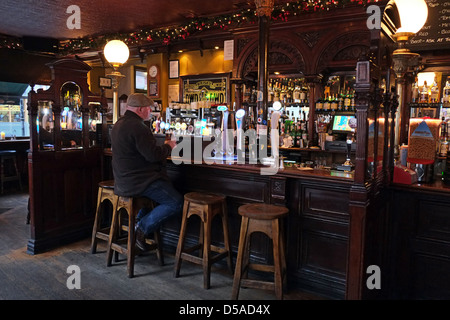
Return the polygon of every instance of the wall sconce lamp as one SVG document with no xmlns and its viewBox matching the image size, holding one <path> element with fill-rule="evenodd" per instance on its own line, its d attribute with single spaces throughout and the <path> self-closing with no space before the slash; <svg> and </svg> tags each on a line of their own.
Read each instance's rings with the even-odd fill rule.
<svg viewBox="0 0 450 320">
<path fill-rule="evenodd" d="M 400 26 L 397 30 L 394 36 L 395 41 L 398 43 L 398 48 L 393 53 L 394 64 L 398 65 L 396 73 L 403 75 L 407 72 L 408 67 L 418 63 L 419 54 L 411 52 L 406 46 L 406 43 L 423 27 L 427 20 L 428 16 L 428 7 L 425 0 L 393 0 L 388 5 L 396 6 L 400 20 Z"/>
<path fill-rule="evenodd" d="M 113 68 L 113 72 L 107 75 L 112 77 L 113 97 L 113 124 L 118 120 L 120 113 L 118 100 L 118 89 L 120 80 L 126 76 L 121 74 L 117 69 L 124 64 L 128 60 L 129 56 L 129 49 L 127 45 L 123 42 L 119 40 L 111 40 L 105 45 L 104 50 L 104 55 L 107 61 L 111 64 Z"/>
</svg>

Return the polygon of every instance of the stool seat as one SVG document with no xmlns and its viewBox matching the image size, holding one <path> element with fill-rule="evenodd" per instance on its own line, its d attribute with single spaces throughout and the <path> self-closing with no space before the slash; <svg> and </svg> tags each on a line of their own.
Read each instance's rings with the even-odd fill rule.
<svg viewBox="0 0 450 320">
<path fill-rule="evenodd" d="M 192 192 L 185 194 L 184 199 L 190 202 L 206 205 L 209 205 L 225 201 L 226 197 L 221 195 L 216 194 L 202 193 L 195 192 Z"/>
<path fill-rule="evenodd" d="M 285 279 L 286 271 L 285 253 L 284 242 L 283 219 L 289 211 L 286 207 L 267 204 L 256 203 L 243 205 L 238 208 L 238 212 L 242 217 L 236 267 L 233 283 L 232 294 L 232 299 L 237 299 L 239 294 L 239 290 L 241 286 L 262 289 L 274 289 L 277 298 L 281 300 L 283 296 L 283 283 Z M 251 235 L 256 232 L 260 232 L 264 234 L 272 240 L 274 265 L 250 263 L 250 245 Z M 273 274 L 273 281 L 257 280 L 248 278 L 248 270 L 250 269 L 265 272 L 269 272 Z"/>
<path fill-rule="evenodd" d="M 280 218 L 286 215 L 290 211 L 285 207 L 268 204 L 261 204 L 249 204 L 243 205 L 239 207 L 238 212 L 241 216 L 245 216 L 252 219 L 269 220 Z"/>
<path fill-rule="evenodd" d="M 99 183 L 99 187 L 107 189 L 114 189 L 114 180 L 108 180 L 106 181 L 102 181 Z"/>
<path fill-rule="evenodd" d="M 205 289 L 210 289 L 210 279 L 211 265 L 216 262 L 226 257 L 229 270 L 233 273 L 230 242 L 228 228 L 228 219 L 226 203 L 226 197 L 222 195 L 207 193 L 191 192 L 184 195 L 184 204 L 179 238 L 175 258 L 175 266 L 174 275 L 177 279 L 180 273 L 181 262 L 184 260 L 203 266 L 203 285 Z M 194 215 L 200 217 L 201 221 L 201 226 L 199 239 L 199 243 L 189 248 L 184 247 L 188 219 Z M 221 216 L 222 222 L 224 244 L 223 247 L 216 246 L 211 243 L 212 229 L 211 231 L 212 220 L 217 215 Z M 200 256 L 194 256 L 192 253 L 197 250 L 201 252 Z M 217 254 L 213 256 L 212 252 Z"/>
</svg>

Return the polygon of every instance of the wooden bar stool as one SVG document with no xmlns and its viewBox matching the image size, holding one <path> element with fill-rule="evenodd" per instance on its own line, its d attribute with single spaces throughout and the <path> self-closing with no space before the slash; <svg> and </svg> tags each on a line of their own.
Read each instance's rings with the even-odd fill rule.
<svg viewBox="0 0 450 320">
<path fill-rule="evenodd" d="M 110 229 L 110 225 L 102 228 L 102 223 L 105 216 L 105 210 L 104 202 L 109 201 L 112 206 L 112 212 L 113 214 L 116 210 L 118 198 L 114 193 L 114 180 L 109 180 L 107 181 L 102 181 L 99 183 L 96 213 L 93 228 L 91 246 L 91 252 L 92 254 L 96 253 L 97 245 L 97 240 L 100 239 L 105 241 L 109 240 Z"/>
<path fill-rule="evenodd" d="M 135 227 L 134 229 L 137 214 L 141 208 L 146 208 L 153 209 L 154 205 L 153 201 L 144 197 L 130 197 L 118 196 L 117 206 L 114 212 L 112 220 L 108 243 L 107 254 L 107 265 L 108 267 L 112 265 L 112 255 L 114 251 L 127 256 L 127 267 L 128 275 L 130 278 L 134 277 L 135 244 Z M 160 265 L 164 265 L 164 261 L 162 248 L 162 244 L 159 230 L 154 232 L 154 239 L 146 239 L 146 242 L 149 246 L 149 250 L 156 250 L 157 257 Z M 126 213 L 128 218 L 127 221 L 122 221 L 121 217 L 121 213 Z M 126 238 L 120 236 L 120 231 L 124 231 L 128 234 Z"/>
<path fill-rule="evenodd" d="M 174 276 L 179 277 L 180 270 L 182 259 L 203 266 L 204 289 L 210 289 L 210 272 L 212 264 L 226 257 L 229 270 L 233 273 L 231 250 L 228 228 L 228 219 L 226 203 L 226 197 L 221 195 L 192 192 L 184 195 L 184 203 L 180 233 L 175 259 L 175 265 Z M 192 215 L 196 215 L 200 217 L 201 221 L 201 226 L 199 240 L 198 244 L 189 248 L 184 248 L 184 244 L 188 220 Z M 224 240 L 224 248 L 219 247 L 211 244 L 211 228 L 212 220 L 217 215 L 221 216 L 222 221 Z M 201 257 L 195 256 L 190 253 L 200 249 Z M 211 252 L 218 253 L 212 257 Z"/>
<path fill-rule="evenodd" d="M 4 150 L 0 152 L 0 169 L 1 191 L 2 195 L 4 191 L 4 183 L 10 181 L 18 181 L 20 189 L 22 191 L 22 186 L 20 173 L 17 166 L 16 150 Z M 7 168 L 10 168 L 11 173 L 7 172 Z M 8 167 L 8 163 L 10 166 Z"/>
<path fill-rule="evenodd" d="M 232 299 L 238 299 L 240 286 L 261 289 L 267 289 L 274 290 L 277 298 L 281 300 L 283 297 L 283 281 L 286 271 L 286 267 L 282 218 L 287 215 L 288 211 L 286 207 L 267 204 L 247 204 L 239 207 L 238 211 L 242 218 L 240 236 L 237 259 L 232 291 Z M 273 253 L 274 265 L 258 264 L 249 263 L 251 234 L 255 232 L 262 232 L 272 239 L 273 245 Z M 253 280 L 248 278 L 247 274 L 249 269 L 267 272 L 272 272 L 274 276 L 274 281 Z"/>
</svg>

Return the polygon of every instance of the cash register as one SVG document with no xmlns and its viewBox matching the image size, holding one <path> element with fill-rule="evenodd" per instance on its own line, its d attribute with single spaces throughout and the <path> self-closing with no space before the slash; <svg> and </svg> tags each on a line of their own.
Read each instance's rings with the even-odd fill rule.
<svg viewBox="0 0 450 320">
<path fill-rule="evenodd" d="M 344 171 L 350 171 L 354 169 L 354 165 L 351 161 L 351 151 L 356 151 L 356 145 L 353 141 L 353 137 L 356 130 L 356 117 L 354 113 L 348 113 L 345 112 L 341 113 L 336 113 L 333 118 L 332 123 L 332 133 L 334 137 L 334 141 L 326 141 L 325 146 L 326 151 L 342 151 L 347 153 L 346 160 L 342 165 L 338 165 L 336 169 Z"/>
</svg>

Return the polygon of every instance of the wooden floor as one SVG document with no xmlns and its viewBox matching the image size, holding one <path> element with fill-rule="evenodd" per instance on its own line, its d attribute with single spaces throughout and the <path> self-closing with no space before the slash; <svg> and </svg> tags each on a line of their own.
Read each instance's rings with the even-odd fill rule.
<svg viewBox="0 0 450 320">
<path fill-rule="evenodd" d="M 211 278 L 211 288 L 207 290 L 203 289 L 202 267 L 183 261 L 179 278 L 173 278 L 174 256 L 165 253 L 165 266 L 159 266 L 155 254 L 151 253 L 135 258 L 135 277 L 131 279 L 127 277 L 125 259 L 106 268 L 105 242 L 100 241 L 98 253 L 90 254 L 90 238 L 34 256 L 26 253 L 26 245 L 29 238 L 29 227 L 26 223 L 28 193 L 0 195 L 0 300 L 227 300 L 231 299 L 232 277 L 223 267 L 213 267 Z M 269 291 L 245 288 L 240 291 L 239 300 L 272 300 L 276 297 Z M 69 275 L 66 268 L 75 264 L 81 269 L 81 289 L 69 290 L 66 285 Z M 288 300 L 320 300 L 322 298 L 299 292 L 287 292 L 284 298 Z"/>
</svg>

